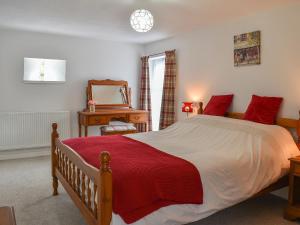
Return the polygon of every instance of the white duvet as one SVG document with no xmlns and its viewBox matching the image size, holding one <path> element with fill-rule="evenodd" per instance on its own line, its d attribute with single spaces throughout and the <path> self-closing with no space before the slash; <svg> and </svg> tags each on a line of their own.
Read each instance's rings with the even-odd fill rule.
<svg viewBox="0 0 300 225">
<path fill-rule="evenodd" d="M 289 166 L 288 158 L 299 155 L 299 151 L 290 133 L 284 128 L 274 125 L 265 125 L 252 122 L 220 117 L 200 115 L 178 122 L 164 130 L 156 132 L 142 133 L 126 136 L 150 145 L 160 150 L 187 160 L 194 164 L 197 168 L 201 176 L 204 192 L 204 202 L 200 205 L 189 204 L 175 205 L 164 207 L 150 214 L 136 222 L 132 225 L 170 225 L 184 224 L 199 220 L 208 216 L 218 211 L 238 203 L 250 197 L 277 180 L 282 176 L 287 173 Z M 113 225 L 124 225 L 125 223 L 119 216 L 114 214 L 112 222 Z"/>
</svg>

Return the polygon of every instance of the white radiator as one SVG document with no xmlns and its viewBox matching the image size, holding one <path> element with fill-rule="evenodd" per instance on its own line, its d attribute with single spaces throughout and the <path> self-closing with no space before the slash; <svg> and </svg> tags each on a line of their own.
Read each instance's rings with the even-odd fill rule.
<svg viewBox="0 0 300 225">
<path fill-rule="evenodd" d="M 51 140 L 51 125 L 53 122 L 57 122 L 59 127 L 58 130 L 62 139 L 70 137 L 70 112 L 64 111 L 60 111 L 58 112 L 0 112 L 0 150 L 22 149 L 46 147 L 50 146 Z"/>
</svg>

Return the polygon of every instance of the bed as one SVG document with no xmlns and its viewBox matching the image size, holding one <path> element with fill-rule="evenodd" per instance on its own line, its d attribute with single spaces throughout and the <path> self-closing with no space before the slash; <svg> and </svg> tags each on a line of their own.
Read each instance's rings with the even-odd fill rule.
<svg viewBox="0 0 300 225">
<path fill-rule="evenodd" d="M 200 115 L 178 122 L 166 129 L 158 132 L 154 132 L 126 135 L 130 139 L 145 143 L 171 155 L 181 158 L 194 164 L 201 174 L 204 195 L 202 204 L 175 204 L 160 208 L 133 223 L 134 225 L 185 224 L 202 219 L 216 212 L 250 198 L 264 194 L 286 186 L 288 182 L 289 158 L 299 154 L 299 143 L 295 142 L 288 130 L 294 130 L 298 141 L 300 136 L 300 120 L 284 118 L 279 118 L 275 125 L 265 125 L 242 120 L 243 113 L 229 113 L 226 118 L 222 117 Z M 125 225 L 124 220 L 118 215 L 113 212 L 113 172 L 110 167 L 111 161 L 110 153 L 104 151 L 99 155 L 100 167 L 96 168 L 85 161 L 80 154 L 60 140 L 57 130 L 57 124 L 52 124 L 52 161 L 53 195 L 57 195 L 58 181 L 60 182 L 81 212 L 88 225 Z"/>
</svg>

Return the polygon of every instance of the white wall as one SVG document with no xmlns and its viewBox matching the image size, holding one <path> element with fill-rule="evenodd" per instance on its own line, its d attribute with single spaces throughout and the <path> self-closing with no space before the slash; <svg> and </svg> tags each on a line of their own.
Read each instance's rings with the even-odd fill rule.
<svg viewBox="0 0 300 225">
<path fill-rule="evenodd" d="M 247 17 L 238 20 L 216 25 L 184 34 L 179 35 L 172 38 L 146 45 L 145 48 L 147 54 L 150 54 L 170 49 L 176 49 L 178 62 L 178 114 L 179 118 L 184 118 L 185 114 L 180 112 L 180 102 L 185 100 L 202 101 L 207 102 L 212 94 L 234 93 L 235 95 L 233 106 L 233 110 L 242 112 L 246 110 L 252 94 L 284 97 L 284 102 L 281 114 L 288 117 L 299 118 L 297 113 L 300 108 L 300 28 L 299 24 L 300 18 L 300 3 L 298 3 L 287 7 L 274 9 L 270 11 Z M 233 58 L 233 36 L 237 34 L 254 31 L 260 30 L 262 35 L 262 64 L 256 66 L 234 67 Z"/>
<path fill-rule="evenodd" d="M 127 80 L 132 88 L 133 98 L 133 106 L 137 101 L 137 95 L 139 79 L 140 57 L 144 48 L 138 45 L 114 42 L 55 35 L 29 32 L 6 30 L 0 30 L 0 111 L 45 111 L 68 110 L 72 112 L 72 125 L 73 135 L 77 135 L 77 117 L 76 112 L 85 108 L 85 88 L 89 79 L 104 79 Z M 23 74 L 23 58 L 26 57 L 63 59 L 67 60 L 67 82 L 63 84 L 26 84 L 22 82 Z"/>
</svg>

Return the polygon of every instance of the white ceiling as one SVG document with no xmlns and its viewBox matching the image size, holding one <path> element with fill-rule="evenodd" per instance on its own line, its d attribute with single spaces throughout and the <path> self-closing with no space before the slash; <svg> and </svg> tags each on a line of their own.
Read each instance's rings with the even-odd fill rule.
<svg viewBox="0 0 300 225">
<path fill-rule="evenodd" d="M 147 43 L 162 39 L 199 27 L 236 18 L 286 4 L 299 1 L 297 0 L 0 0 L 0 26 L 11 28 L 71 35 L 83 36 L 111 40 L 139 43 Z M 154 17 L 154 27 L 149 33 L 138 33 L 132 30 L 129 23 L 129 18 L 131 13 L 137 8 L 144 8 L 150 10 Z"/>
</svg>

